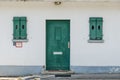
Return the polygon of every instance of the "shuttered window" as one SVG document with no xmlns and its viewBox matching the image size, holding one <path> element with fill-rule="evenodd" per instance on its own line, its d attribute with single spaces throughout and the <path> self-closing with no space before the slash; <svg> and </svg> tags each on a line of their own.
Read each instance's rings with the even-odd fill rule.
<svg viewBox="0 0 120 80">
<path fill-rule="evenodd" d="M 89 39 L 92 40 L 102 40 L 103 38 L 103 18 L 101 17 L 90 17 L 89 20 L 89 31 L 90 29 L 89 34 Z"/>
<path fill-rule="evenodd" d="M 16 40 L 23 40 L 27 39 L 27 18 L 25 17 L 13 17 L 13 39 Z"/>
</svg>

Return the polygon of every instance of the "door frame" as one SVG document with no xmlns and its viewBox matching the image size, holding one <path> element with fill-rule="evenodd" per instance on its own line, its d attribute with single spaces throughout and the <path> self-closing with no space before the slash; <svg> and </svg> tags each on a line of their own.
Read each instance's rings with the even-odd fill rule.
<svg viewBox="0 0 120 80">
<path fill-rule="evenodd" d="M 71 64 L 71 20 L 69 19 L 46 19 L 45 22 L 45 69 L 46 71 L 47 59 L 47 21 L 69 21 L 69 39 L 70 47 L 69 50 L 70 48 L 69 53 L 69 68 L 70 68 Z M 69 70 L 70 70 L 70 69 L 69 69 Z"/>
</svg>

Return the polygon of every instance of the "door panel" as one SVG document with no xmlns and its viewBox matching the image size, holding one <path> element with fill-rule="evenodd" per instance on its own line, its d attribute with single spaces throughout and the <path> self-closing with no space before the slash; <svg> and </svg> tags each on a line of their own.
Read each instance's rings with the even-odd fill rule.
<svg viewBox="0 0 120 80">
<path fill-rule="evenodd" d="M 70 44 L 68 44 L 70 41 L 70 20 L 47 20 L 46 23 L 46 70 L 69 70 L 70 68 L 70 48 L 67 46 Z"/>
</svg>

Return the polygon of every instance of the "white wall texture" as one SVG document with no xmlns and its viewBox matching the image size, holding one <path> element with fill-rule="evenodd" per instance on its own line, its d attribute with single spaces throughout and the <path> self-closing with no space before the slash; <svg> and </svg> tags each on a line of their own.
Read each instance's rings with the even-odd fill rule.
<svg viewBox="0 0 120 80">
<path fill-rule="evenodd" d="M 62 5 L 56 6 L 52 3 L 48 2 L 43 3 L 39 2 L 28 3 L 26 2 L 24 3 L 9 2 L 5 3 L 0 3 L 0 37 L 1 35 L 0 42 L 0 65 L 45 65 L 45 33 L 46 35 L 45 28 L 45 20 L 48 19 L 70 19 L 71 21 L 71 50 L 71 65 L 88 66 L 118 66 L 120 65 L 119 60 L 120 62 L 120 7 L 118 3 L 105 4 L 97 3 L 96 4 L 92 3 L 78 3 L 80 2 L 74 3 L 63 3 Z M 12 41 L 13 27 L 13 22 L 12 20 L 14 16 L 26 16 L 28 20 L 27 25 L 28 33 L 28 37 L 29 41 L 27 43 L 23 43 L 23 47 L 21 48 L 17 48 L 13 45 Z M 103 43 L 88 43 L 87 41 L 89 38 L 89 17 L 103 17 L 104 22 L 103 25 L 103 38 L 105 42 Z"/>
<path fill-rule="evenodd" d="M 68 2 L 73 1 L 77 2 L 75 1 L 85 2 L 83 1 L 88 2 L 99 2 L 97 1 L 102 2 L 119 2 L 120 0 L 0 0 L 1 1 L 11 1 L 9 2 L 14 1 L 38 1 L 42 2 L 47 1 L 67 1 Z"/>
</svg>

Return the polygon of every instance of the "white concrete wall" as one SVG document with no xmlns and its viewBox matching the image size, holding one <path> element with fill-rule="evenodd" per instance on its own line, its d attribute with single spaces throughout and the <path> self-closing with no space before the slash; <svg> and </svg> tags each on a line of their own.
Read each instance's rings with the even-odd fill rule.
<svg viewBox="0 0 120 80">
<path fill-rule="evenodd" d="M 1 1 L 11 1 L 9 2 L 14 1 L 26 1 L 24 2 L 29 1 L 38 1 L 42 2 L 47 1 L 63 1 L 72 2 L 70 1 L 74 2 L 73 1 L 77 2 L 75 1 L 86 2 L 99 2 L 97 1 L 102 2 L 119 2 L 120 0 L 0 0 Z"/>
<path fill-rule="evenodd" d="M 12 2 L 14 3 L 0 3 L 0 37 L 1 35 L 0 42 L 0 65 L 45 65 L 45 33 L 46 35 L 45 28 L 45 20 L 48 19 L 70 19 L 71 21 L 71 65 L 88 66 L 118 66 L 120 65 L 119 60 L 120 62 L 120 6 L 117 4 L 93 4 L 85 3 L 87 4 L 75 3 L 67 3 L 57 6 L 51 3 L 36 3 L 38 2 L 30 3 L 18 3 Z M 27 25 L 29 42 L 25 43 L 23 43 L 23 48 L 17 48 L 13 45 L 12 40 L 13 28 L 13 24 L 12 20 L 14 16 L 26 16 L 28 20 Z M 88 43 L 87 41 L 89 38 L 89 17 L 103 17 L 104 21 L 103 30 L 103 37 L 105 42 L 103 43 Z"/>
</svg>

